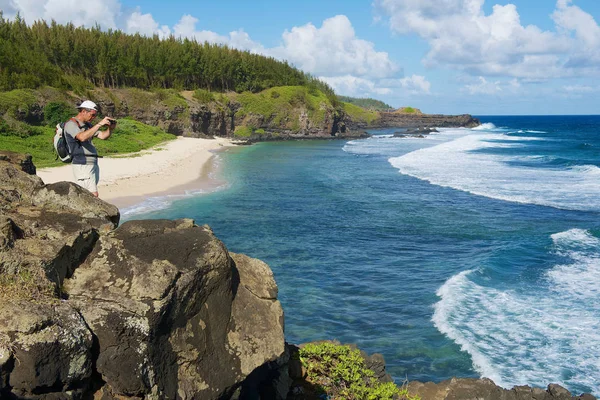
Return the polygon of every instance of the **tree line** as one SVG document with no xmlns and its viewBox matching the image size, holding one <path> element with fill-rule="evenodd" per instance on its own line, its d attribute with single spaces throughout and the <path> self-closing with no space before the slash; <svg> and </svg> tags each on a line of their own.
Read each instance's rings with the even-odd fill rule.
<svg viewBox="0 0 600 400">
<path fill-rule="evenodd" d="M 173 88 L 183 90 L 205 89 L 211 91 L 257 92 L 275 86 L 306 86 L 323 91 L 333 103 L 338 103 L 334 91 L 325 83 L 285 62 L 221 45 L 199 42 L 194 39 L 170 37 L 161 40 L 157 35 L 149 37 L 138 34 L 129 35 L 118 30 L 102 31 L 98 25 L 92 28 L 76 27 L 71 23 L 62 26 L 54 22 L 37 21 L 29 27 L 18 14 L 14 20 L 5 20 L 0 9 L 0 90 L 5 91 L 16 89 L 49 86 L 73 90 L 79 90 L 94 86 L 113 88 L 132 87 L 145 89 L 160 88 Z"/>
<path fill-rule="evenodd" d="M 379 100 L 374 99 L 370 98 L 357 98 L 346 96 L 338 96 L 340 101 L 349 103 L 365 108 L 369 110 L 378 111 L 390 111 L 395 109 L 387 104 Z"/>
</svg>

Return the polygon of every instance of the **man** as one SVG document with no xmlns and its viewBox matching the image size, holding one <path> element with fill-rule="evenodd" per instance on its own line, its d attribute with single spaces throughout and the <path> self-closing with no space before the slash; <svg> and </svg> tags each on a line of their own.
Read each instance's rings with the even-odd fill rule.
<svg viewBox="0 0 600 400">
<path fill-rule="evenodd" d="M 98 154 L 96 149 L 92 142 L 94 137 L 104 140 L 109 138 L 116 125 L 116 120 L 106 117 L 94 126 L 90 123 L 96 116 L 98 112 L 98 106 L 90 100 L 85 100 L 78 106 L 79 112 L 76 116 L 65 123 L 64 128 L 69 146 L 72 154 L 72 164 L 73 172 L 76 183 L 90 191 L 94 196 L 98 197 L 98 192 L 97 185 L 99 181 Z M 100 128 L 105 126 L 109 129 L 100 132 Z"/>
</svg>

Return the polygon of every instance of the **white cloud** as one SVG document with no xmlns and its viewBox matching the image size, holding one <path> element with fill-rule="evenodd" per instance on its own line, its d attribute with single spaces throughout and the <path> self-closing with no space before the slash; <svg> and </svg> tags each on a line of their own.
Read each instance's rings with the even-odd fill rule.
<svg viewBox="0 0 600 400">
<path fill-rule="evenodd" d="M 516 6 L 512 4 L 494 5 L 491 14 L 486 15 L 482 8 L 485 0 L 375 0 L 376 7 L 387 17 L 392 30 L 402 34 L 415 33 L 427 41 L 430 49 L 423 61 L 426 66 L 447 65 L 474 75 L 514 77 L 539 80 L 576 75 L 575 67 L 587 67 L 589 72 L 600 72 L 600 28 L 591 15 L 572 5 L 570 0 L 558 0 L 552 17 L 557 27 L 556 31 L 544 31 L 536 26 L 522 24 Z M 586 57 L 576 50 L 584 48 Z"/>
<path fill-rule="evenodd" d="M 342 76 L 326 77 L 322 76 L 318 78 L 322 80 L 331 86 L 338 94 L 357 97 L 369 97 L 374 95 L 383 95 L 392 93 L 392 89 L 388 87 L 382 87 L 375 82 L 371 80 L 350 75 L 346 75 Z"/>
<path fill-rule="evenodd" d="M 172 33 L 168 26 L 164 25 L 159 28 L 159 23 L 155 21 L 151 14 L 142 14 L 139 10 L 132 13 L 126 21 L 126 32 L 131 34 L 136 33 L 147 36 L 152 36 L 155 34 L 162 38 L 167 37 Z"/>
<path fill-rule="evenodd" d="M 288 60 L 303 70 L 316 75 L 329 75 L 333 72 L 340 75 L 348 74 L 361 77 L 380 78 L 393 76 L 401 70 L 395 63 L 391 61 L 387 52 L 377 52 L 373 43 L 357 38 L 353 27 L 347 16 L 339 15 L 325 20 L 319 29 L 311 23 L 285 31 L 282 36 L 283 42 L 282 46 L 272 49 L 268 53 L 282 59 Z"/>
<path fill-rule="evenodd" d="M 64 24 L 70 22 L 77 26 L 93 26 L 97 23 L 104 28 L 117 28 L 117 20 L 121 12 L 121 3 L 117 0 L 88 0 L 84 2 L 77 0 L 8 0 L 10 1 L 3 0 L 0 4 L 1 8 L 5 13 L 5 17 L 11 18 L 18 12 L 25 21 L 29 24 L 42 19 L 48 22 L 54 20 L 59 23 Z M 5 3 L 9 4 L 5 9 Z"/>
<path fill-rule="evenodd" d="M 482 94 L 489 95 L 496 94 L 503 91 L 501 87 L 500 82 L 488 82 L 485 78 L 480 76 L 477 83 L 466 85 L 464 89 L 470 94 Z"/>
<path fill-rule="evenodd" d="M 336 92 L 344 95 L 360 97 L 371 97 L 379 95 L 388 95 L 393 93 L 397 95 L 426 95 L 430 94 L 431 83 L 423 76 L 415 75 L 399 79 L 374 79 L 374 80 L 357 77 L 349 75 L 344 76 L 328 77 L 318 77 L 333 87 Z"/>
<path fill-rule="evenodd" d="M 557 8 L 552 15 L 552 17 L 558 27 L 570 32 L 574 32 L 579 41 L 588 49 L 597 49 L 600 44 L 600 28 L 592 16 L 576 6 L 569 6 L 571 0 L 558 0 L 557 4 Z"/>
<path fill-rule="evenodd" d="M 475 82 L 465 85 L 460 91 L 474 95 L 513 95 L 521 92 L 521 83 L 515 78 L 508 80 L 499 80 L 489 81 L 482 76 L 478 76 Z"/>
<path fill-rule="evenodd" d="M 580 85 L 565 85 L 567 86 L 563 86 L 563 88 L 566 92 L 575 94 L 579 94 L 590 93 L 598 91 L 598 89 L 590 86 Z"/>
<path fill-rule="evenodd" d="M 401 87 L 408 91 L 409 93 L 414 94 L 429 94 L 431 85 L 425 78 L 425 76 L 413 75 L 411 76 L 400 79 L 400 83 Z"/>
</svg>

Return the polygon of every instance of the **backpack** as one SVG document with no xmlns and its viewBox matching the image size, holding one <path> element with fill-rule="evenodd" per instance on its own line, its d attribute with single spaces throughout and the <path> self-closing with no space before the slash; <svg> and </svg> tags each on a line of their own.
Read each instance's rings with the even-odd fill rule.
<svg viewBox="0 0 600 400">
<path fill-rule="evenodd" d="M 65 122 L 62 122 L 56 125 L 56 131 L 53 142 L 56 155 L 56 159 L 60 159 L 63 163 L 70 163 L 72 160 L 72 150 L 66 137 L 66 133 L 64 129 Z"/>
</svg>

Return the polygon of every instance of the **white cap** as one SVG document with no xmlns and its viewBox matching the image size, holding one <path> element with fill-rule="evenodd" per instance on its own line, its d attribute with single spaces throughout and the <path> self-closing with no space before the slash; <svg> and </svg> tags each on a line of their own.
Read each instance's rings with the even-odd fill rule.
<svg viewBox="0 0 600 400">
<path fill-rule="evenodd" d="M 89 100 L 86 100 L 82 102 L 77 108 L 81 109 L 82 108 L 98 111 L 98 109 L 97 105 L 93 102 Z"/>
</svg>

